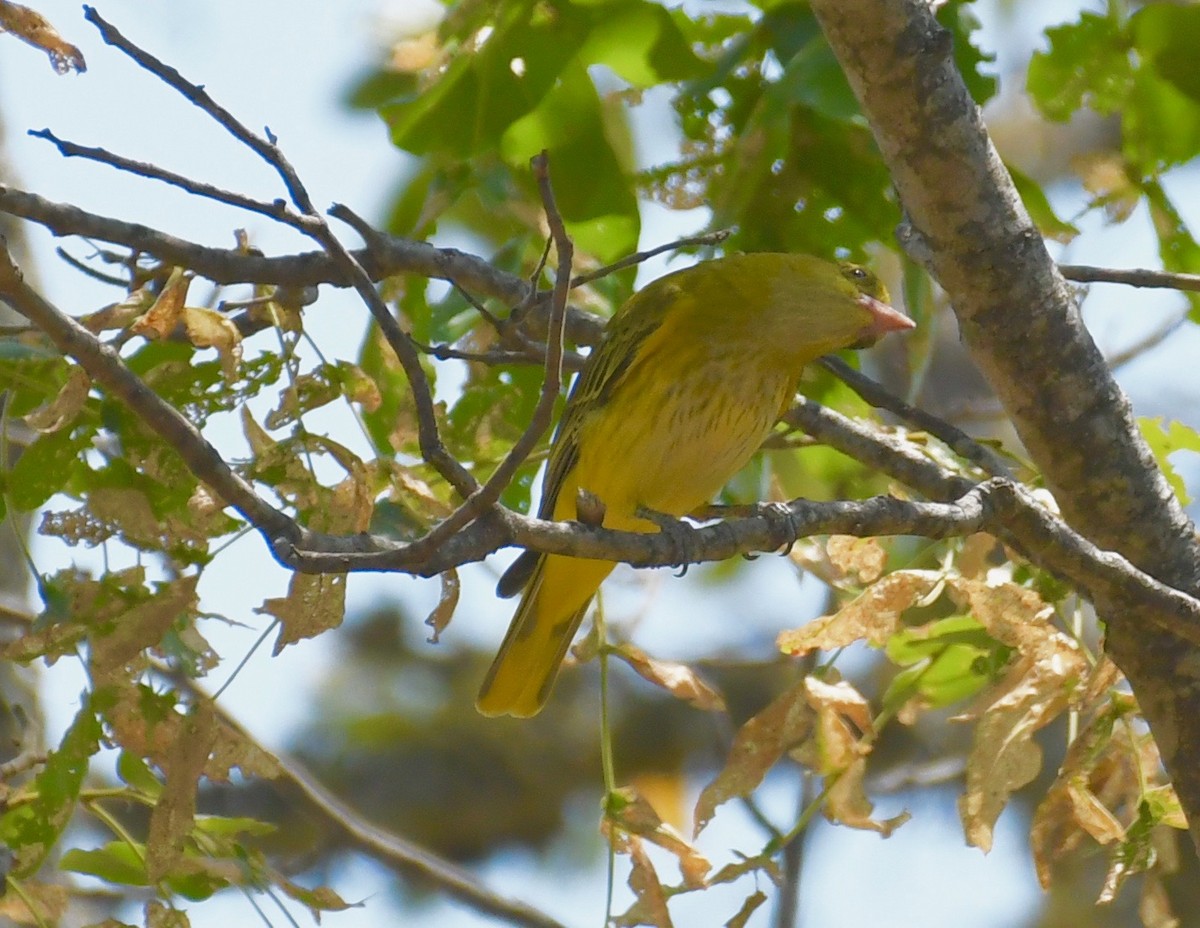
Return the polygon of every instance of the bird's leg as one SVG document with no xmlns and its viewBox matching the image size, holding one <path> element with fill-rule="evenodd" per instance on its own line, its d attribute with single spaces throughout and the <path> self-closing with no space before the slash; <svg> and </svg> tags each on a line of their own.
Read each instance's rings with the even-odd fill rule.
<svg viewBox="0 0 1200 928">
<path fill-rule="evenodd" d="M 694 527 L 680 519 L 640 505 L 635 512 L 636 516 L 651 522 L 657 526 L 663 534 L 669 538 L 677 558 L 673 565 L 679 568 L 678 577 L 685 576 L 690 565 L 694 561 Z"/>
</svg>

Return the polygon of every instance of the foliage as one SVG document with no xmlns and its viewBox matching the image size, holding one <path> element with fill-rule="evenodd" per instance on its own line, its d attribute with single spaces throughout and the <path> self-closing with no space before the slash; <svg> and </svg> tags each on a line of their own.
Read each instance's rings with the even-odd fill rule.
<svg viewBox="0 0 1200 928">
<path fill-rule="evenodd" d="M 608 740 L 580 721 L 590 667 L 569 680 L 544 719 L 520 729 L 474 717 L 469 702 L 482 656 L 428 657 L 387 614 L 328 635 L 345 617 L 345 574 L 295 574 L 287 593 L 254 609 L 276 634 L 275 651 L 320 634 L 342 649 L 352 673 L 325 683 L 317 699 L 326 709 L 301 738 L 304 760 L 357 795 L 370 814 L 448 857 L 479 858 L 514 840 L 545 848 L 556 837 L 573 796 L 598 792 L 594 768 L 614 749 L 622 782 L 608 781 L 601 830 L 613 853 L 627 859 L 632 904 L 613 925 L 669 925 L 673 899 L 733 882 L 743 891 L 727 925 L 746 925 L 765 902 L 786 850 L 821 812 L 830 821 L 888 836 L 908 818 L 875 814 L 870 775 L 952 712 L 970 726 L 959 809 L 967 842 L 987 851 L 998 816 L 1014 798 L 1034 805 L 1031 832 L 1038 878 L 1048 886 L 1065 855 L 1105 851 L 1104 902 L 1142 873 L 1143 912 L 1166 912 L 1167 830 L 1186 826 L 1121 674 L 1083 635 L 1079 594 L 983 533 L 960 540 L 806 539 L 788 552 L 797 577 L 818 576 L 830 590 L 826 614 L 778 637 L 787 664 L 689 666 L 650 655 L 602 625 L 577 647 L 580 664 L 595 656 L 613 697 Z M 548 150 L 558 206 L 586 271 L 635 251 L 647 202 L 682 211 L 706 206 L 711 227 L 733 230 L 723 249 L 801 251 L 877 262 L 905 280 L 905 295 L 934 302 L 925 273 L 889 252 L 902 213 L 867 123 L 807 3 L 765 0 L 720 13 L 644 0 L 460 0 L 429 35 L 404 37 L 396 59 L 357 82 L 350 103 L 377 113 L 414 166 L 388 210 L 390 233 L 424 242 L 452 232 L 473 242 L 498 270 L 544 283 L 545 216 L 528 161 Z M 230 540 L 246 531 L 162 433 L 34 332 L 0 337 L 0 380 L 6 416 L 35 434 L 18 456 L 5 440 L 0 498 L 4 513 L 40 513 L 38 531 L 67 545 L 134 551 L 138 566 L 94 576 L 73 569 L 37 577 L 42 609 L 3 649 L 6 659 L 25 663 L 79 660 L 89 682 L 73 724 L 24 781 L 5 786 L 0 836 L 13 856 L 8 881 L 26 905 L 5 912 L 20 923 L 56 922 L 66 903 L 51 892 L 64 873 L 86 875 L 145 905 L 146 925 L 187 925 L 186 908 L 228 888 L 282 894 L 317 914 L 348 907 L 333 890 L 296 884 L 288 856 L 331 858 L 340 845 L 310 837 L 292 810 L 266 809 L 242 783 L 279 777 L 281 765 L 220 714 L 200 684 L 240 656 L 213 653 L 197 584 Z M 455 509 L 454 490 L 422 455 L 412 383 L 374 325 L 353 357 L 328 358 L 308 342 L 304 303 L 290 286 L 261 285 L 213 309 L 190 296 L 191 270 L 144 258 L 126 260 L 125 294 L 80 323 L 106 342 L 147 387 L 206 435 L 236 421 L 244 445 L 221 450 L 233 470 L 311 531 L 417 539 Z M 1069 120 L 1083 108 L 1120 121 L 1120 145 L 1077 161 L 1093 209 L 1116 224 L 1147 208 L 1167 270 L 1200 272 L 1200 252 L 1165 181 L 1200 153 L 1200 81 L 1191 62 L 1200 40 L 1200 7 L 1117 3 L 1053 29 L 1029 66 L 1028 91 L 1047 120 Z M 518 309 L 410 274 L 388 279 L 382 292 L 423 353 L 422 370 L 440 391 L 434 417 L 449 453 L 482 483 L 526 430 L 542 388 L 541 346 L 507 324 Z M 876 468 L 780 429 L 765 452 L 727 487 L 721 502 L 861 497 L 895 488 Z M 702 847 L 700 834 L 734 799 L 750 803 L 766 779 L 797 769 L 821 786 L 814 801 L 748 853 Z M 982 106 L 999 90 L 968 2 L 948 2 L 938 12 L 970 91 Z M 679 157 L 657 165 L 640 163 L 631 114 L 642 104 L 670 115 Z M 1200 436 L 1185 424 L 1145 420 L 1142 428 L 1181 499 L 1187 491 L 1166 456 L 1200 449 Z M 981 479 L 981 470 L 936 438 L 876 424 L 957 478 Z M 575 304 L 607 314 L 629 294 L 635 272 L 622 268 L 576 289 Z M 1048 238 L 1076 235 L 1034 177 L 1019 177 L 1021 192 Z M 805 394 L 864 419 L 872 411 L 825 371 L 806 374 Z M 695 833 L 686 835 L 647 783 L 685 793 L 696 768 L 707 782 L 688 802 Z M 546 436 L 500 497 L 509 508 L 527 512 Z M 914 387 L 929 363 L 930 338 L 897 362 Z M 325 435 L 306 424 L 319 408 L 338 409 L 345 430 Z M 435 637 L 457 604 L 458 575 L 446 573 Z M 871 670 L 860 676 L 842 667 L 843 652 L 866 646 Z M 423 701 L 395 697 L 400 673 L 425 681 Z M 713 763 L 711 715 L 729 735 L 725 756 Z M 413 795 L 378 797 L 373 787 L 390 777 Z M 101 774 L 101 752 L 116 755 L 116 782 Z M 236 813 L 205 812 L 212 797 L 231 799 Z M 679 867 L 678 882 L 659 877 L 663 862 Z"/>
</svg>

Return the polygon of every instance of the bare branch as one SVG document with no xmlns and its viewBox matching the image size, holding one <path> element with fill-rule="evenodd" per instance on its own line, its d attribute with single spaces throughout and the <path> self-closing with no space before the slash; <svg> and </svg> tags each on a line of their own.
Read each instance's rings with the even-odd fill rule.
<svg viewBox="0 0 1200 928">
<path fill-rule="evenodd" d="M 1200 275 L 1145 269 L 1121 269 L 1079 265 L 1058 264 L 1058 269 L 1064 278 L 1075 282 L 1086 283 L 1098 282 L 1103 283 L 1115 283 L 1144 288 L 1163 288 L 1184 291 L 1200 291 Z"/>
<path fill-rule="evenodd" d="M 475 479 L 449 452 L 441 441 L 431 388 L 416 347 L 383 301 L 369 276 L 358 261 L 339 241 L 313 203 L 301 179 L 268 130 L 266 138 L 262 138 L 242 124 L 234 115 L 214 101 L 202 87 L 186 80 L 178 71 L 128 40 L 91 7 L 85 7 L 85 17 L 97 26 L 106 42 L 120 49 L 145 69 L 162 80 L 207 114 L 276 170 L 296 207 L 306 220 L 297 228 L 322 245 L 335 264 L 343 268 L 350 282 L 369 310 L 399 361 L 409 382 L 417 421 L 419 444 L 422 456 L 463 497 L 469 496 L 477 487 Z"/>
<path fill-rule="evenodd" d="M 563 360 L 563 329 L 570 286 L 573 246 L 557 208 L 549 178 L 548 157 L 544 151 L 530 162 L 543 202 L 559 261 L 556 275 L 545 356 L 545 372 L 537 404 L 527 427 L 486 482 L 476 490 L 453 512 L 424 536 L 410 545 L 410 553 L 418 559 L 424 559 L 446 543 L 456 532 L 495 505 L 519 467 L 529 455 L 551 423 L 554 404 L 561 389 Z"/>
<path fill-rule="evenodd" d="M 831 355 L 818 359 L 820 364 L 845 383 L 859 396 L 873 407 L 886 410 L 944 442 L 955 453 L 973 463 L 992 476 L 1011 477 L 1011 472 L 1001 455 L 991 448 L 978 442 L 949 422 L 910 404 L 893 394 L 880 384 L 851 367 L 839 358 Z"/>
<path fill-rule="evenodd" d="M 189 193 L 260 214 L 300 229 L 312 220 L 293 212 L 282 199 L 267 203 L 199 181 L 184 176 L 149 163 L 133 160 L 97 147 L 83 146 L 58 137 L 48 129 L 28 131 L 29 135 L 51 141 L 64 157 L 80 157 L 111 166 L 121 171 L 164 182 L 177 187 Z"/>
</svg>

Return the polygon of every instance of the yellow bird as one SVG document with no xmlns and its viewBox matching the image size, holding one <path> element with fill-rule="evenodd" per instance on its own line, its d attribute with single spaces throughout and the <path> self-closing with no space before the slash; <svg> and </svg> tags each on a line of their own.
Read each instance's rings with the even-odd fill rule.
<svg viewBox="0 0 1200 928">
<path fill-rule="evenodd" d="M 640 508 L 680 518 L 705 504 L 748 461 L 795 395 L 804 364 L 842 347 L 867 347 L 888 332 L 912 329 L 913 321 L 887 304 L 888 295 L 876 277 L 862 268 L 805 255 L 759 253 L 720 258 L 666 275 L 643 288 L 618 310 L 574 385 L 553 442 L 538 514 L 542 519 L 576 520 L 581 489 L 602 502 L 604 527 L 636 531 L 657 531 L 657 525 L 636 515 Z M 484 715 L 533 716 L 545 705 L 562 660 L 599 585 L 615 566 L 614 562 L 546 555 L 526 550 L 497 584 L 499 596 L 524 595 L 476 701 Z"/>
</svg>

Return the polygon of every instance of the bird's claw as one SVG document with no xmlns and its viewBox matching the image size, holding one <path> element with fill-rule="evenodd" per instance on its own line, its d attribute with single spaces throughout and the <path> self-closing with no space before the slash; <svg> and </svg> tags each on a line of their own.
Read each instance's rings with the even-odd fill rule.
<svg viewBox="0 0 1200 928">
<path fill-rule="evenodd" d="M 768 502 L 763 504 L 762 513 L 771 527 L 772 541 L 778 530 L 785 536 L 779 543 L 782 548 L 781 556 L 789 556 L 799 536 L 800 527 L 790 504 L 785 502 Z"/>
<path fill-rule="evenodd" d="M 677 577 L 685 576 L 691 563 L 695 562 L 694 551 L 694 529 L 690 524 L 672 516 L 641 506 L 635 511 L 638 517 L 654 523 L 670 541 L 675 559 L 671 565 L 678 568 Z"/>
</svg>

